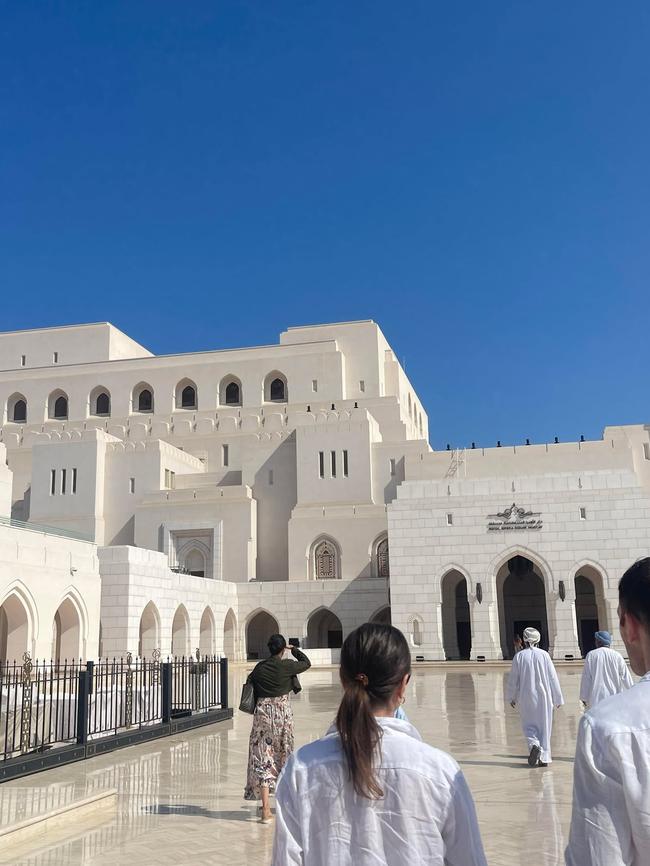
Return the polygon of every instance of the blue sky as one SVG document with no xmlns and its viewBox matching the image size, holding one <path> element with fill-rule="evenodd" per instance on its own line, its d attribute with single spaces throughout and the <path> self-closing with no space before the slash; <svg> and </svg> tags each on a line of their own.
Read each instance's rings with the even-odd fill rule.
<svg viewBox="0 0 650 866">
<path fill-rule="evenodd" d="M 0 330 L 108 319 L 158 353 L 274 342 L 287 325 L 366 318 L 378 320 L 427 407 L 433 446 L 515 442 L 598 437 L 604 424 L 650 422 L 648 279 L 650 267 L 650 7 L 647 3 L 563 2 L 353 2 L 143 2 L 0 2 Z"/>
</svg>

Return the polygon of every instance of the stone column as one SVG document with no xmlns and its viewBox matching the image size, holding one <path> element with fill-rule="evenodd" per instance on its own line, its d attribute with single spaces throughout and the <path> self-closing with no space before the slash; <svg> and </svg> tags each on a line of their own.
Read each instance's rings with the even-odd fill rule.
<svg viewBox="0 0 650 866">
<path fill-rule="evenodd" d="M 547 598 L 549 629 L 554 640 L 549 647 L 552 657 L 557 660 L 564 660 L 566 656 L 572 656 L 577 659 L 581 658 L 576 625 L 575 598 L 575 589 L 571 583 L 565 581 L 566 593 L 565 601 L 561 600 L 559 593 L 555 591 L 551 592 Z"/>
<path fill-rule="evenodd" d="M 491 601 L 484 597 L 480 604 L 474 595 L 469 597 L 470 603 L 470 611 L 472 626 L 472 642 L 471 657 L 474 661 L 480 656 L 488 660 L 501 660 L 503 656 L 500 642 L 497 600 Z"/>
<path fill-rule="evenodd" d="M 434 614 L 432 635 L 425 634 L 422 648 L 426 647 L 426 657 L 432 660 L 446 660 L 443 642 L 442 609 L 442 602 L 434 602 L 433 606 Z"/>
</svg>

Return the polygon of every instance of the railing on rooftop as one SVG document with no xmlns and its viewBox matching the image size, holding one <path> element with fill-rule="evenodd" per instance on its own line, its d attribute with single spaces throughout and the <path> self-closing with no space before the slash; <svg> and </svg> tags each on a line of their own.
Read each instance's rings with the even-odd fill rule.
<svg viewBox="0 0 650 866">
<path fill-rule="evenodd" d="M 89 534 L 79 532 L 65 529 L 61 527 L 56 527 L 18 520 L 14 518 L 6 517 L 0 517 L 0 526 L 5 526 L 27 530 L 44 534 L 52 535 L 89 542 L 94 542 L 93 537 Z"/>
</svg>

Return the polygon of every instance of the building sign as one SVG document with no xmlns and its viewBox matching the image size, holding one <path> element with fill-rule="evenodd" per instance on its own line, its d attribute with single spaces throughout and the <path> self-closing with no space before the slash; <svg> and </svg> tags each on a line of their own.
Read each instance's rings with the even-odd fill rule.
<svg viewBox="0 0 650 866">
<path fill-rule="evenodd" d="M 510 507 L 501 512 L 488 515 L 488 531 L 507 531 L 538 530 L 542 528 L 543 522 L 540 516 L 540 512 L 533 512 L 517 506 L 514 502 Z"/>
</svg>

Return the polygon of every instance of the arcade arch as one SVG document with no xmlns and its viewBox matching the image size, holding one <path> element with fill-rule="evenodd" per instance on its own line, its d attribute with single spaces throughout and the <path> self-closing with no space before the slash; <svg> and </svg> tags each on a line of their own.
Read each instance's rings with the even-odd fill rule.
<svg viewBox="0 0 650 866">
<path fill-rule="evenodd" d="M 0 661 L 15 662 L 20 663 L 25 652 L 32 652 L 31 641 L 32 637 L 31 618 L 27 607 L 17 593 L 13 592 L 4 599 L 0 609 Z"/>
<path fill-rule="evenodd" d="M 138 655 L 142 658 L 147 657 L 151 657 L 154 651 L 160 648 L 160 616 L 156 606 L 151 600 L 143 610 L 140 621 L 139 632 L 139 640 Z"/>
<path fill-rule="evenodd" d="M 63 601 L 55 613 L 53 625 L 53 646 L 52 656 L 55 661 L 79 659 L 83 657 L 81 622 L 78 609 L 71 599 L 67 597 Z"/>
<path fill-rule="evenodd" d="M 199 650 L 201 655 L 212 655 L 215 650 L 215 624 L 213 612 L 208 605 L 203 612 L 200 624 L 199 645 Z"/>
<path fill-rule="evenodd" d="M 224 621 L 224 628 L 223 651 L 224 655 L 231 661 L 237 659 L 237 621 L 233 611 L 229 608 Z"/>
<path fill-rule="evenodd" d="M 594 566 L 590 564 L 584 564 L 575 573 L 574 579 L 575 593 L 575 615 L 579 646 L 583 657 L 591 650 L 595 648 L 595 640 L 594 635 L 596 631 L 609 628 L 604 593 L 604 581 L 602 573 Z"/>
<path fill-rule="evenodd" d="M 343 640 L 343 628 L 340 620 L 332 611 L 327 608 L 321 608 L 311 614 L 308 621 L 307 630 L 307 635 L 308 647 L 312 649 L 318 648 L 333 649 L 337 649 L 341 648 Z"/>
<path fill-rule="evenodd" d="M 264 610 L 260 610 L 249 618 L 246 628 L 246 651 L 247 659 L 254 660 L 267 658 L 269 654 L 267 646 L 267 642 L 271 635 L 279 633 L 279 625 L 277 621 L 271 614 Z"/>
<path fill-rule="evenodd" d="M 468 597 L 468 583 L 465 575 L 459 570 L 454 568 L 450 570 L 443 576 L 441 585 L 442 597 L 442 612 L 443 646 L 447 660 L 471 659 L 472 632 L 470 609 Z"/>
<path fill-rule="evenodd" d="M 172 624 L 172 633 L 171 650 L 172 656 L 178 657 L 189 656 L 190 652 L 189 639 L 190 641 L 190 628 L 189 617 L 185 607 L 182 603 L 177 609 L 174 616 Z"/>
</svg>

